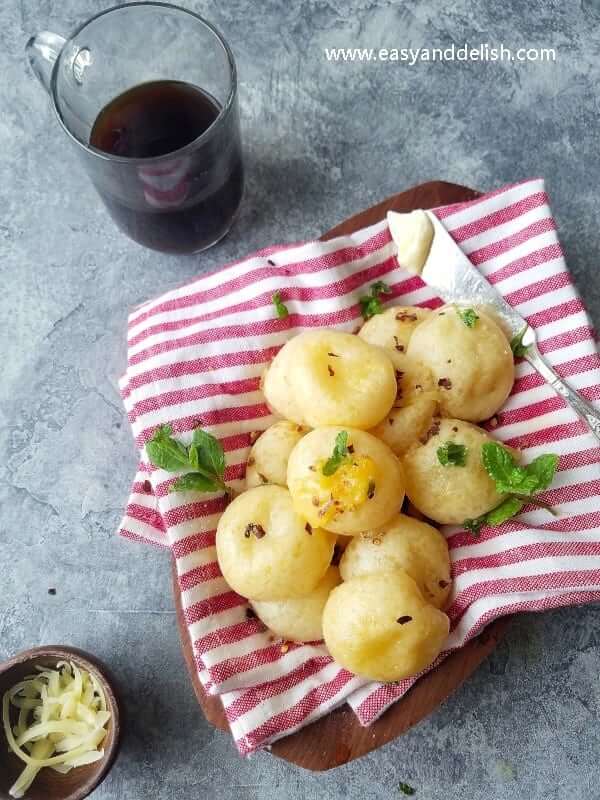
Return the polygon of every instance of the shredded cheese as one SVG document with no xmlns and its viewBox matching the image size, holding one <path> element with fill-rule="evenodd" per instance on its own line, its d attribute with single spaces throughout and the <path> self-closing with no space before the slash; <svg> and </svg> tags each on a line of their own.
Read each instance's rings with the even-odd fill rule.
<svg viewBox="0 0 600 800">
<path fill-rule="evenodd" d="M 56 669 L 37 667 L 38 674 L 27 677 L 5 693 L 2 702 L 2 719 L 5 735 L 10 749 L 26 766 L 9 792 L 12 798 L 23 798 L 41 768 L 50 767 L 63 775 L 74 768 L 100 760 L 104 755 L 104 750 L 99 748 L 106 735 L 106 727 L 110 717 L 104 693 L 95 676 L 79 668 L 72 662 L 58 662 Z"/>
</svg>

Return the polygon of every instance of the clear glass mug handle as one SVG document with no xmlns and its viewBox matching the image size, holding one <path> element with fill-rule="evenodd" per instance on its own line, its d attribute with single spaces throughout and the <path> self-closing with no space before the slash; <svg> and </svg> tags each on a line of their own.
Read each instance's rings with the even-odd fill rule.
<svg viewBox="0 0 600 800">
<path fill-rule="evenodd" d="M 51 78 L 54 65 L 66 41 L 66 39 L 59 35 L 49 31 L 42 31 L 28 40 L 25 50 L 32 69 L 34 73 L 48 93 L 50 93 Z"/>
</svg>

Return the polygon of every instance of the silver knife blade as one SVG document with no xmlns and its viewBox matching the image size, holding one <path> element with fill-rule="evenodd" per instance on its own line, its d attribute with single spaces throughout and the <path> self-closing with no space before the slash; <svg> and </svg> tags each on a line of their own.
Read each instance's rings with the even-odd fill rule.
<svg viewBox="0 0 600 800">
<path fill-rule="evenodd" d="M 420 277 L 446 302 L 473 306 L 484 305 L 490 307 L 510 338 L 524 331 L 523 344 L 527 346 L 534 343 L 536 339 L 535 332 L 521 316 L 502 297 L 471 262 L 452 238 L 435 215 L 429 211 L 425 211 L 434 228 L 434 235 L 429 254 Z"/>
</svg>

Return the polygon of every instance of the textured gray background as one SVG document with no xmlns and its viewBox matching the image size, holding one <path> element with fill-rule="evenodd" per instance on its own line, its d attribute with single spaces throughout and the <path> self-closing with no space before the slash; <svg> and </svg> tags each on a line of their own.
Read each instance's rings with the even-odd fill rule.
<svg viewBox="0 0 600 800">
<path fill-rule="evenodd" d="M 214 21 L 227 36 L 238 59 L 248 182 L 242 215 L 228 239 L 207 254 L 183 259 L 145 251 L 118 234 L 72 155 L 41 90 L 27 69 L 22 49 L 29 34 L 45 27 L 64 33 L 105 5 L 97 0 L 4 0 L 0 7 L 0 331 L 3 372 L 0 382 L 0 658 L 39 643 L 68 642 L 87 648 L 110 663 L 123 680 L 130 721 L 120 761 L 95 797 L 131 800 L 146 797 L 282 798 L 397 798 L 399 780 L 409 781 L 428 800 L 599 798 L 600 608 L 572 609 L 518 619 L 497 651 L 439 711 L 399 740 L 356 763 L 324 775 L 313 775 L 262 754 L 240 761 L 228 737 L 207 727 L 195 703 L 180 653 L 165 554 L 113 537 L 137 459 L 115 384 L 125 364 L 125 321 L 128 307 L 194 275 L 268 243 L 315 236 L 349 214 L 417 182 L 439 177 L 486 189 L 533 175 L 546 176 L 568 261 L 597 325 L 600 321 L 600 294 L 597 287 L 598 77 L 600 3 L 596 0 L 532 3 L 523 0 L 475 1 L 402 3 L 379 0 L 229 0 L 187 0 L 187 5 Z M 557 64 L 484 64 L 357 65 L 325 63 L 323 46 L 437 46 L 466 41 L 557 47 Z"/>
</svg>

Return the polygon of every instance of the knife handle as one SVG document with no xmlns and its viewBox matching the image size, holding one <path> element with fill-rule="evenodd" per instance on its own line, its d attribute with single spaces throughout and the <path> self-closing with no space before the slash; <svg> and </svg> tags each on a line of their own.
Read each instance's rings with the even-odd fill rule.
<svg viewBox="0 0 600 800">
<path fill-rule="evenodd" d="M 531 344 L 525 358 L 569 405 L 577 415 L 581 419 L 588 425 L 592 433 L 600 440 L 600 413 L 585 399 L 565 383 L 540 354 L 535 344 Z"/>
</svg>

